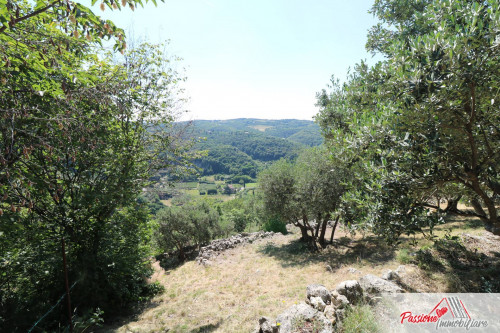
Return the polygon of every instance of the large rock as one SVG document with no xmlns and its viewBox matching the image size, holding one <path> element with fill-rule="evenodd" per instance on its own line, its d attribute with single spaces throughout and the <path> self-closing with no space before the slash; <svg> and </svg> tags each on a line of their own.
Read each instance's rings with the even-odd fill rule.
<svg viewBox="0 0 500 333">
<path fill-rule="evenodd" d="M 259 326 L 258 333 L 278 333 L 279 331 L 278 326 L 275 325 L 269 317 L 261 317 L 259 320 Z"/>
<path fill-rule="evenodd" d="M 379 277 L 369 274 L 368 274 L 360 278 L 360 284 L 364 291 L 371 294 L 390 293 L 402 293 L 405 291 L 396 284 L 390 281 L 385 280 Z"/>
<path fill-rule="evenodd" d="M 406 267 L 405 265 L 401 265 L 396 269 L 395 273 L 399 275 L 397 276 L 401 276 L 400 277 L 406 273 Z"/>
<path fill-rule="evenodd" d="M 340 309 L 344 308 L 348 305 L 350 304 L 346 296 L 342 295 L 341 295 L 336 291 L 338 290 L 334 290 L 331 292 L 332 300 L 332 304 L 335 308 Z"/>
<path fill-rule="evenodd" d="M 310 300 L 312 296 L 313 297 L 320 297 L 326 305 L 331 303 L 331 297 L 330 293 L 326 287 L 322 285 L 317 284 L 307 285 L 306 291 L 307 295 L 307 299 Z"/>
<path fill-rule="evenodd" d="M 399 281 L 400 279 L 400 277 L 398 273 L 394 271 L 390 270 L 386 270 L 382 275 L 381 278 L 385 280 L 392 281 Z"/>
<path fill-rule="evenodd" d="M 329 305 L 325 307 L 324 312 L 325 317 L 333 324 L 334 326 L 337 320 L 336 313 L 336 309 L 333 305 Z"/>
<path fill-rule="evenodd" d="M 337 291 L 340 295 L 344 295 L 350 303 L 355 304 L 361 300 L 362 300 L 363 296 L 363 291 L 361 287 L 359 282 L 355 280 L 348 280 L 342 282 L 338 285 L 336 289 Z"/>
<path fill-rule="evenodd" d="M 323 312 L 326 306 L 321 297 L 311 297 L 309 301 L 310 301 L 310 305 L 317 310 Z"/>
<path fill-rule="evenodd" d="M 318 327 L 317 333 L 332 333 L 333 329 L 331 321 L 326 318 L 324 314 L 304 303 L 296 305 L 289 308 L 277 317 L 276 324 L 279 324 L 279 333 L 303 332 L 299 329 L 314 327 Z"/>
<path fill-rule="evenodd" d="M 259 320 L 259 326 L 260 328 L 258 332 L 261 333 L 273 333 L 272 321 L 270 318 L 266 317 L 261 317 Z"/>
</svg>

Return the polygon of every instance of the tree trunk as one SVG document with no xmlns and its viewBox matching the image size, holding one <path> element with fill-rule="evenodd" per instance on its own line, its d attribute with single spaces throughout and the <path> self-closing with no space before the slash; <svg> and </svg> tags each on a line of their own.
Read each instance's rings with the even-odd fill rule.
<svg viewBox="0 0 500 333">
<path fill-rule="evenodd" d="M 458 213 L 458 205 L 460 198 L 461 200 L 462 195 L 457 196 L 459 197 L 453 198 L 448 200 L 447 205 L 447 206 L 444 211 L 446 213 Z"/>
<path fill-rule="evenodd" d="M 328 222 L 328 214 L 327 217 L 324 218 L 322 222 L 321 231 L 320 235 L 319 240 L 320 243 L 323 248 L 326 246 L 325 238 L 326 230 Z"/>
<path fill-rule="evenodd" d="M 320 226 L 321 220 L 321 214 L 318 214 L 316 220 L 316 228 L 314 237 L 317 238 L 319 233 Z"/>
<path fill-rule="evenodd" d="M 333 225 L 330 239 L 330 244 L 333 244 L 333 240 L 336 229 L 340 218 L 340 215 L 338 215 L 335 221 L 335 224 Z"/>
<path fill-rule="evenodd" d="M 301 240 L 305 241 L 309 239 L 311 237 L 309 236 L 307 231 L 308 231 L 307 227 L 304 225 L 298 224 L 299 227 L 301 231 L 302 237 L 301 235 Z"/>
<path fill-rule="evenodd" d="M 182 245 L 183 244 L 177 244 L 178 249 L 179 253 L 179 257 L 178 257 L 180 261 L 184 261 L 186 257 L 185 254 L 184 249 Z"/>
<path fill-rule="evenodd" d="M 65 281 L 65 286 L 67 302 L 68 317 L 69 323 L 69 332 L 73 333 L 72 315 L 71 304 L 70 293 L 69 284 L 68 273 L 66 256 L 65 243 L 64 237 L 61 238 L 62 253 L 63 261 L 63 265 Z"/>
<path fill-rule="evenodd" d="M 484 222 L 486 230 L 491 232 L 496 235 L 500 235 L 500 221 L 497 214 L 496 208 L 493 202 L 486 203 L 489 215 L 488 213 L 487 215 L 478 199 L 472 199 L 471 203 L 477 215 L 479 215 L 480 219 Z"/>
<path fill-rule="evenodd" d="M 306 229 L 306 235 L 308 230 L 312 231 L 311 232 L 311 236 L 313 239 L 314 235 L 314 231 L 313 228 L 309 225 L 307 215 L 305 214 L 303 214 L 302 219 L 304 225 Z M 309 238 L 309 235 L 308 236 Z"/>
<path fill-rule="evenodd" d="M 307 217 L 308 216 L 304 215 L 302 217 L 302 224 L 298 221 L 295 223 L 294 224 L 300 228 L 302 236 L 301 235 L 301 240 L 304 241 L 306 241 L 312 237 L 310 235 L 309 237 L 308 230 L 312 229 L 308 223 Z M 310 232 L 313 234 L 313 231 Z"/>
<path fill-rule="evenodd" d="M 489 220 L 486 226 L 486 229 L 496 235 L 500 235 L 500 220 L 497 214 L 497 210 L 493 201 L 494 200 L 488 200 L 488 202 L 486 202 L 486 205 L 488 210 Z"/>
</svg>

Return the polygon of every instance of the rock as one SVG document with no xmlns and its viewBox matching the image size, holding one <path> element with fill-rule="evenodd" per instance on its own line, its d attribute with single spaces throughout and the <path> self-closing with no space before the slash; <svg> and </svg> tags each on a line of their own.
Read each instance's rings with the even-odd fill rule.
<svg viewBox="0 0 500 333">
<path fill-rule="evenodd" d="M 362 274 L 361 271 L 358 270 L 352 267 L 350 267 L 346 270 L 350 273 L 353 274 Z"/>
<path fill-rule="evenodd" d="M 342 282 L 338 285 L 336 289 L 337 291 L 340 295 L 344 295 L 350 303 L 355 304 L 360 301 L 363 297 L 363 291 L 358 281 L 354 280 L 348 280 Z"/>
<path fill-rule="evenodd" d="M 314 297 L 314 296 L 310 298 L 310 305 L 316 309 L 317 310 L 323 312 L 326 306 L 326 305 L 322 299 L 321 297 Z"/>
<path fill-rule="evenodd" d="M 324 314 L 304 303 L 301 304 L 295 305 L 289 308 L 277 317 L 277 325 L 279 322 L 279 333 L 290 333 L 299 331 L 303 327 L 300 325 L 308 325 L 308 323 L 315 325 L 318 327 L 317 333 L 332 333 L 333 331 L 332 323 L 326 318 Z"/>
<path fill-rule="evenodd" d="M 400 279 L 400 277 L 398 273 L 394 271 L 390 270 L 387 270 L 382 274 L 381 278 L 385 280 L 394 281 L 399 281 Z"/>
<path fill-rule="evenodd" d="M 337 309 L 335 312 L 336 317 L 336 321 L 338 322 L 342 322 L 344 320 L 345 314 L 345 309 Z"/>
<path fill-rule="evenodd" d="M 387 293 L 403 293 L 404 291 L 403 289 L 393 282 L 385 280 L 376 276 L 369 274 L 367 274 L 360 279 L 360 284 L 364 291 L 368 293 L 374 294 Z"/>
<path fill-rule="evenodd" d="M 406 267 L 405 265 L 402 265 L 398 266 L 398 267 L 395 272 L 396 273 L 400 276 L 405 273 L 406 273 Z"/>
<path fill-rule="evenodd" d="M 331 302 L 331 297 L 330 293 L 326 287 L 322 285 L 317 284 L 307 285 L 306 291 L 307 299 L 310 300 L 312 296 L 313 297 L 321 297 L 321 298 L 325 304 L 330 304 Z"/>
<path fill-rule="evenodd" d="M 325 307 L 324 312 L 325 317 L 332 323 L 332 327 L 336 323 L 337 319 L 335 312 L 336 310 L 334 306 L 333 305 L 329 305 Z"/>
<path fill-rule="evenodd" d="M 272 321 L 270 318 L 266 317 L 261 317 L 259 320 L 259 333 L 273 333 Z"/>
<path fill-rule="evenodd" d="M 196 259 L 199 264 L 205 264 L 204 260 L 210 260 L 214 258 L 224 251 L 228 249 L 233 248 L 241 244 L 251 243 L 257 239 L 268 238 L 272 237 L 276 234 L 273 232 L 262 232 L 246 233 L 238 234 L 226 239 L 220 239 L 212 241 L 208 246 L 202 247 L 198 256 Z"/>
<path fill-rule="evenodd" d="M 338 294 L 338 293 L 336 290 L 332 292 L 332 305 L 336 308 L 340 309 L 344 308 L 348 305 L 350 304 L 350 303 L 346 296 Z M 335 296 L 334 294 L 335 292 Z"/>
</svg>

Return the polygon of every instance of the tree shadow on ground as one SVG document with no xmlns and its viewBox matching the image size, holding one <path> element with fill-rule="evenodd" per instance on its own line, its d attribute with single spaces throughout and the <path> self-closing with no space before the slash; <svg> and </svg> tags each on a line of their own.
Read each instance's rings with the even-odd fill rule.
<svg viewBox="0 0 500 333">
<path fill-rule="evenodd" d="M 294 240 L 287 244 L 279 245 L 269 243 L 259 248 L 258 252 L 276 259 L 280 261 L 282 267 L 306 266 L 312 263 L 322 262 L 334 269 L 347 265 L 364 262 L 370 264 L 381 264 L 395 259 L 395 248 L 389 246 L 382 240 L 374 236 L 368 236 L 361 239 L 352 239 L 345 237 L 335 240 L 333 244 L 326 247 L 318 252 L 314 251 L 310 244 L 298 240 Z"/>
<path fill-rule="evenodd" d="M 139 302 L 134 306 L 128 309 L 123 310 L 119 315 L 113 317 L 106 320 L 103 327 L 95 327 L 93 332 L 104 333 L 109 333 L 114 332 L 120 327 L 132 322 L 139 320 L 141 314 L 148 310 L 158 307 L 162 303 L 159 301 L 154 301 L 150 300 L 150 301 Z"/>
<path fill-rule="evenodd" d="M 209 324 L 201 326 L 190 331 L 190 333 L 208 333 L 216 331 L 220 326 L 222 324 L 223 320 L 221 320 L 216 323 L 217 324 Z"/>
<path fill-rule="evenodd" d="M 174 251 L 170 253 L 161 254 L 156 256 L 155 258 L 159 263 L 162 268 L 166 271 L 175 269 L 176 268 L 189 261 L 194 261 L 199 254 L 198 246 L 193 246 L 184 248 L 185 258 L 184 260 L 179 259 L 179 255 L 178 251 Z"/>
<path fill-rule="evenodd" d="M 496 293 L 500 292 L 500 261 L 499 252 L 486 249 L 480 249 L 473 243 L 467 243 L 457 237 L 452 239 L 441 239 L 436 241 L 431 249 L 417 251 L 414 261 L 422 270 L 429 272 L 433 272 L 437 271 L 443 273 L 446 284 L 447 292 L 469 292 Z M 497 246 L 500 247 L 500 241 Z"/>
</svg>

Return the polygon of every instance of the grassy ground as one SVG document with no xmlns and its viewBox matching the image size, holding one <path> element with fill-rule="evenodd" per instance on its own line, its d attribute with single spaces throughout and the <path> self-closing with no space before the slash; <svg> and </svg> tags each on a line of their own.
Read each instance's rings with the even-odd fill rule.
<svg viewBox="0 0 500 333">
<path fill-rule="evenodd" d="M 459 248 L 448 247 L 452 243 L 437 247 L 430 241 L 418 236 L 415 240 L 403 238 L 401 248 L 389 247 L 373 236 L 357 234 L 354 238 L 340 230 L 336 234 L 337 246 L 331 246 L 319 253 L 310 253 L 299 240 L 299 232 L 283 235 L 226 251 L 218 257 L 211 266 L 205 267 L 191 261 L 173 269 L 165 270 L 155 263 L 156 272 L 152 279 L 164 285 L 166 291 L 152 300 L 150 304 L 135 318 L 125 321 L 105 330 L 112 332 L 250 332 L 255 326 L 260 315 L 275 317 L 293 304 L 304 300 L 306 286 L 313 283 L 323 284 L 332 290 L 341 281 L 359 278 L 362 273 L 380 275 L 386 269 L 396 269 L 402 262 L 406 264 L 407 272 L 403 282 L 410 291 L 423 292 L 464 291 L 459 288 L 476 288 L 470 281 L 470 271 L 476 274 L 484 269 L 496 268 L 500 273 L 498 261 L 494 261 L 496 248 L 487 248 L 474 244 L 465 251 L 476 252 L 476 257 L 470 254 L 470 261 L 457 266 L 449 258 L 450 252 L 464 250 Z M 453 242 L 453 236 L 465 233 L 476 235 L 483 234 L 483 226 L 476 221 L 456 218 L 436 229 L 436 234 Z M 493 260 L 485 267 L 478 265 L 477 258 L 478 253 L 486 255 Z M 427 252 L 427 257 L 419 254 Z"/>
</svg>

